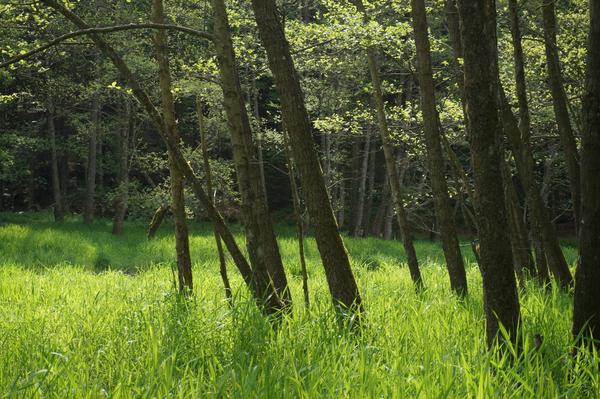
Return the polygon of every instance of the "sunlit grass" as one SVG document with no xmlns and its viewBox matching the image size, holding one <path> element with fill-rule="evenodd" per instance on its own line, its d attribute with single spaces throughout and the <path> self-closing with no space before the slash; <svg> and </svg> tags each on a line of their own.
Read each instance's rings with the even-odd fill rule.
<svg viewBox="0 0 600 399">
<path fill-rule="evenodd" d="M 233 266 L 229 268 L 234 288 L 234 307 L 225 304 L 212 235 L 206 224 L 192 224 L 192 255 L 194 260 L 195 296 L 185 303 L 174 294 L 172 271 L 174 252 L 169 226 L 164 226 L 155 241 L 147 242 L 143 225 L 128 225 L 124 237 L 113 237 L 105 220 L 88 227 L 73 219 L 56 227 L 46 215 L 0 216 L 0 397 L 216 397 L 353 397 L 502 397 L 599 397 L 598 355 L 571 359 L 570 338 L 571 298 L 556 290 L 549 293 L 531 283 L 520 293 L 523 319 L 523 350 L 516 361 L 485 349 L 480 276 L 465 246 L 471 295 L 461 302 L 451 295 L 438 244 L 423 241 L 416 244 L 428 290 L 418 295 L 411 284 L 400 243 L 369 239 L 346 239 L 367 312 L 366 321 L 359 331 L 348 331 L 337 324 L 314 242 L 310 240 L 307 251 L 312 307 L 306 312 L 302 303 L 300 268 L 290 228 L 282 228 L 280 242 L 295 301 L 294 315 L 275 329 L 258 313 Z M 533 335 L 540 333 L 544 338 L 540 351 L 533 350 Z M 571 263 L 576 255 L 572 248 L 566 250 Z"/>
</svg>

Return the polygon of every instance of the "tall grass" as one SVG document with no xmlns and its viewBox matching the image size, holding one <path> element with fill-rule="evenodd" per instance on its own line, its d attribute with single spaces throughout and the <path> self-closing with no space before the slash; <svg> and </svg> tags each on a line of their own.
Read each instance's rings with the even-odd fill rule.
<svg viewBox="0 0 600 399">
<path fill-rule="evenodd" d="M 296 303 L 293 314 L 276 329 L 258 313 L 234 268 L 229 267 L 235 294 L 233 308 L 225 304 L 212 236 L 207 226 L 193 223 L 191 245 L 194 262 L 195 296 L 187 302 L 174 295 L 172 271 L 174 252 L 169 226 L 165 226 L 155 241 L 147 242 L 143 226 L 127 225 L 124 237 L 112 237 L 107 221 L 100 221 L 88 228 L 75 219 L 56 226 L 44 215 L 0 216 L 0 397 L 182 397 L 356 398 L 371 397 L 399 398 L 416 397 L 599 397 L 598 355 L 584 355 L 574 360 L 570 355 L 571 297 L 557 290 L 547 292 L 531 283 L 522 289 L 523 349 L 518 358 L 509 361 L 505 353 L 489 353 L 485 347 L 479 271 L 469 262 L 470 297 L 461 302 L 451 295 L 438 244 L 429 242 L 416 243 L 428 290 L 418 295 L 413 288 L 399 243 L 370 239 L 346 239 L 366 308 L 367 319 L 358 332 L 341 328 L 331 310 L 330 299 L 315 244 L 310 239 L 307 250 L 312 306 L 308 311 L 302 306 L 301 275 L 293 236 L 287 227 L 280 230 L 280 243 Z M 545 338 L 539 351 L 533 349 L 533 335 L 540 334 Z M 575 254 L 573 247 L 564 249 L 572 262 Z"/>
</svg>

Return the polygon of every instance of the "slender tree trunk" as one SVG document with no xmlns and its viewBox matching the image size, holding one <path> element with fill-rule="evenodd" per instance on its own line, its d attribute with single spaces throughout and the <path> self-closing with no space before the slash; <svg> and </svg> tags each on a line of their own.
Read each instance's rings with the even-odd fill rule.
<svg viewBox="0 0 600 399">
<path fill-rule="evenodd" d="M 311 126 L 304 102 L 298 74 L 295 68 L 275 0 L 253 0 L 252 3 L 261 41 L 266 50 L 268 61 L 281 102 L 283 121 L 288 130 L 294 159 L 298 168 L 308 210 L 330 290 L 334 302 L 347 308 L 354 307 L 362 309 L 361 298 L 351 268 L 347 252 L 339 232 L 324 182 L 322 173 L 312 137 Z"/>
<path fill-rule="evenodd" d="M 367 49 L 367 53 L 369 68 L 373 89 L 373 97 L 376 105 L 378 125 L 381 137 L 387 173 L 388 173 L 392 199 L 397 220 L 399 225 L 408 265 L 412 280 L 418 288 L 424 287 L 413 242 L 412 234 L 404 206 L 401 192 L 400 181 L 396 165 L 393 147 L 388 127 L 382 90 L 382 85 L 377 56 L 378 58 L 376 47 L 370 46 Z M 369 17 L 366 12 L 362 0 L 352 0 L 356 7 L 363 15 L 365 22 L 369 22 Z"/>
<path fill-rule="evenodd" d="M 133 135 L 134 121 L 131 100 L 126 98 L 124 108 L 124 125 L 121 129 L 121 134 L 119 138 L 119 174 L 118 193 L 115 204 L 115 211 L 113 220 L 112 235 L 121 235 L 123 232 L 124 219 L 126 214 L 128 202 L 129 168 L 128 162 L 129 156 L 129 138 Z"/>
<path fill-rule="evenodd" d="M 516 340 L 520 317 L 519 302 L 504 205 L 504 192 L 498 182 L 502 181 L 501 164 L 502 149 L 500 140 L 501 136 L 501 126 L 498 113 L 498 79 L 495 0 L 459 0 L 458 5 L 461 24 L 461 35 L 464 48 L 464 65 L 465 93 L 468 130 L 470 134 L 475 183 L 475 207 L 479 232 L 480 255 L 484 294 L 484 304 L 486 316 L 486 332 L 488 345 L 492 346 L 498 339 L 503 339 L 498 335 L 502 324 L 512 341 Z"/>
<path fill-rule="evenodd" d="M 212 0 L 214 19 L 215 48 L 221 74 L 225 108 L 230 132 L 239 188 L 246 235 L 246 243 L 256 281 L 266 296 L 270 295 L 270 286 L 273 285 L 282 302 L 284 308 L 291 303 L 291 296 L 268 208 L 266 193 L 260 170 L 259 161 L 252 137 L 252 132 L 242 93 L 235 57 L 224 0 Z"/>
<path fill-rule="evenodd" d="M 527 203 L 531 212 L 531 219 L 537 228 L 533 234 L 539 233 L 545 250 L 548 266 L 561 286 L 566 287 L 570 286 L 572 282 L 572 277 L 560 246 L 557 235 L 548 215 L 546 207 L 542 198 L 540 189 L 535 179 L 534 170 L 534 161 L 531 149 L 529 135 L 523 136 L 515 117 L 505 96 L 501 85 L 499 91 L 499 97 L 502 123 L 504 132 L 507 136 L 516 161 L 517 168 L 521 177 L 525 190 Z"/>
<path fill-rule="evenodd" d="M 528 237 L 527 232 L 512 175 L 506 161 L 503 157 L 501 158 L 504 189 L 504 193 L 506 201 L 506 211 L 508 219 L 508 225 L 510 233 L 510 239 L 515 267 L 519 280 L 523 282 L 530 277 L 535 276 L 535 266 Z"/>
<path fill-rule="evenodd" d="M 383 237 L 383 229 L 384 221 L 386 214 L 388 206 L 390 193 L 390 187 L 388 175 L 386 172 L 384 179 L 379 203 L 372 226 L 372 234 L 379 238 Z"/>
<path fill-rule="evenodd" d="M 366 191 L 367 179 L 368 175 L 369 159 L 371 136 L 370 132 L 367 132 L 364 143 L 363 154 L 361 161 L 360 175 L 358 187 L 358 195 L 354 225 L 353 236 L 358 237 L 364 236 L 363 223 L 365 207 Z"/>
<path fill-rule="evenodd" d="M 97 172 L 96 170 L 97 164 L 97 139 L 100 129 L 100 115 L 101 105 L 98 92 L 93 94 L 92 102 L 91 121 L 91 127 L 89 130 L 89 137 L 88 158 L 86 174 L 86 188 L 84 204 L 83 220 L 85 224 L 92 224 L 94 219 L 95 205 L 95 192 Z"/>
<path fill-rule="evenodd" d="M 341 230 L 345 226 L 346 214 L 346 181 L 344 177 L 344 172 L 343 168 L 340 172 L 341 174 L 341 178 L 338 184 L 339 188 L 337 200 L 337 203 L 339 207 L 337 218 L 338 225 Z"/>
<path fill-rule="evenodd" d="M 171 208 L 175 222 L 175 232 L 177 259 L 179 287 L 180 292 L 191 293 L 193 289 L 192 267 L 189 246 L 189 241 L 185 210 L 184 183 L 183 175 L 177 166 L 172 149 L 168 149 L 171 184 Z M 167 40 L 166 32 L 158 29 L 153 36 L 156 57 L 159 67 L 159 79 L 161 99 L 163 110 L 164 125 L 168 135 L 178 142 L 180 141 L 175 114 L 174 100 L 171 90 L 171 81 Z M 165 18 L 162 0 L 152 0 L 152 22 L 164 24 Z"/>
<path fill-rule="evenodd" d="M 557 25 L 555 11 L 555 0 L 542 0 L 542 6 L 544 38 L 548 76 L 552 95 L 554 111 L 558 128 L 560 140 L 564 152 L 567 168 L 573 205 L 573 209 L 576 226 L 579 226 L 579 219 L 581 203 L 580 173 L 579 156 L 575 139 L 568 111 L 568 102 L 563 85 L 556 37 L 557 35 Z"/>
<path fill-rule="evenodd" d="M 56 139 L 55 116 L 56 112 L 53 100 L 49 95 L 47 101 L 47 126 L 51 156 L 51 176 L 54 205 L 54 218 L 56 222 L 62 222 L 64 219 L 64 208 L 60 180 Z"/>
<path fill-rule="evenodd" d="M 584 184 L 582 190 L 582 217 L 579 235 L 579 260 L 576 273 L 576 281 L 574 299 L 573 334 L 584 339 L 594 338 L 596 347 L 600 349 L 600 289 L 600 246 L 598 242 L 600 235 L 600 165 L 600 0 L 590 0 L 590 24 L 588 40 L 587 66 L 585 90 L 583 101 L 582 168 L 582 180 Z"/>
<path fill-rule="evenodd" d="M 257 157 L 260 175 L 261 180 L 261 184 L 265 191 L 265 199 L 266 197 L 266 183 L 264 167 L 263 141 L 261 128 L 259 128 L 255 137 L 256 144 L 257 150 Z M 259 99 L 259 92 L 256 83 L 256 79 L 252 79 L 253 89 L 253 110 L 256 121 L 260 124 Z"/>
<path fill-rule="evenodd" d="M 371 149 L 369 155 L 368 176 L 367 201 L 363 218 L 362 224 L 365 235 L 369 235 L 370 233 L 371 220 L 373 213 L 374 200 L 375 190 L 375 184 L 376 176 L 375 174 L 377 153 L 376 148 L 375 137 L 373 137 L 371 143 Z"/>
<path fill-rule="evenodd" d="M 413 24 L 417 54 L 417 61 L 424 129 L 425 142 L 434 201 L 435 214 L 441 231 L 441 238 L 452 290 L 460 296 L 466 295 L 468 291 L 464 264 L 458 241 L 445 174 L 445 165 L 441 142 L 441 135 L 439 127 L 432 67 L 425 4 L 424 0 L 412 0 L 412 8 Z"/>
<path fill-rule="evenodd" d="M 206 130 L 204 120 L 204 112 L 201 98 L 197 95 L 196 100 L 196 111 L 200 136 L 203 164 L 206 182 L 206 189 L 212 199 L 213 188 L 212 181 L 212 176 L 209 156 Z M 219 262 L 219 270 L 224 286 L 225 296 L 228 301 L 231 301 L 232 297 L 232 292 L 227 272 L 225 254 L 222 245 L 221 239 L 213 222 L 214 236 L 218 254 Z"/>
<path fill-rule="evenodd" d="M 292 193 L 292 197 L 294 216 L 297 228 L 297 235 L 299 256 L 302 276 L 302 283 L 305 305 L 307 309 L 310 307 L 310 302 L 308 284 L 308 276 L 305 258 L 304 243 L 304 228 L 301 213 L 301 205 L 299 192 L 296 181 L 296 176 L 294 162 L 292 152 L 289 141 L 288 134 L 285 130 L 283 134 L 288 166 L 288 170 L 291 189 Z"/>
</svg>

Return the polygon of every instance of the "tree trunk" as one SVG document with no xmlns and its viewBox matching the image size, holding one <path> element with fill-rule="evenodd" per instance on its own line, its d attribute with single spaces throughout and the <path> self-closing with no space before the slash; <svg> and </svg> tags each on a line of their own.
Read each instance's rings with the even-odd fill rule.
<svg viewBox="0 0 600 399">
<path fill-rule="evenodd" d="M 498 78 L 495 0 L 459 0 L 458 5 L 461 24 L 461 35 L 464 48 L 464 76 L 468 131 L 470 135 L 475 187 L 475 206 L 479 235 L 481 267 L 484 292 L 484 304 L 486 316 L 486 331 L 488 346 L 494 345 L 497 339 L 502 339 L 499 333 L 502 324 L 512 341 L 516 341 L 520 317 L 519 302 L 504 205 L 504 195 L 502 187 L 498 182 L 502 182 L 501 164 L 502 148 L 500 143 L 501 135 L 501 127 L 498 112 Z"/>
<path fill-rule="evenodd" d="M 95 203 L 95 194 L 97 158 L 97 139 L 100 129 L 100 116 L 101 106 L 98 92 L 93 94 L 92 102 L 91 121 L 91 126 L 89 130 L 89 137 L 88 158 L 86 174 L 86 189 L 84 203 L 83 220 L 85 224 L 92 224 L 94 219 Z"/>
<path fill-rule="evenodd" d="M 552 95 L 554 111 L 558 128 L 559 136 L 564 153 L 566 162 L 573 205 L 573 209 L 576 226 L 579 226 L 579 220 L 581 204 L 580 172 L 579 157 L 577 146 L 572 128 L 567 104 L 568 102 L 563 85 L 556 37 L 557 35 L 557 25 L 555 13 L 555 0 L 542 0 L 542 6 L 544 38 L 548 76 Z"/>
<path fill-rule="evenodd" d="M 419 288 L 423 287 L 423 283 L 413 242 L 412 233 L 405 211 L 401 192 L 400 181 L 396 165 L 393 147 L 388 127 L 382 90 L 382 85 L 377 56 L 377 49 L 370 45 L 367 49 L 367 53 L 369 68 L 373 89 L 373 96 L 376 106 L 378 124 L 382 142 L 387 173 L 388 173 L 392 199 L 397 220 L 402 237 L 403 244 L 411 277 L 415 285 Z M 356 7 L 362 13 L 366 23 L 370 20 L 366 12 L 362 0 L 352 0 Z"/>
<path fill-rule="evenodd" d="M 163 204 L 156 210 L 149 224 L 147 232 L 147 239 L 150 240 L 154 238 L 156 233 L 163 221 L 170 208 L 167 204 Z"/>
<path fill-rule="evenodd" d="M 121 235 L 123 232 L 123 226 L 128 204 L 129 180 L 129 167 L 128 163 L 129 155 L 129 142 L 130 138 L 133 134 L 134 122 L 134 117 L 131 100 L 126 97 L 125 102 L 124 118 L 125 122 L 121 130 L 121 134 L 119 138 L 119 175 L 118 192 L 115 204 L 115 211 L 113 220 L 112 235 Z"/>
<path fill-rule="evenodd" d="M 211 198 L 212 203 L 214 204 L 213 195 L 212 176 L 209 156 L 208 151 L 208 146 L 206 134 L 206 130 L 204 121 L 203 106 L 200 96 L 196 96 L 196 112 L 198 120 L 198 125 L 200 136 L 201 148 L 203 160 L 203 164 L 206 182 L 206 189 Z M 232 296 L 232 292 L 227 272 L 225 255 L 222 245 L 221 239 L 213 222 L 213 231 L 219 259 L 219 270 L 224 286 L 226 300 L 231 302 Z"/>
<path fill-rule="evenodd" d="M 293 157 L 289 142 L 288 133 L 283 132 L 285 149 L 287 157 L 289 178 L 292 193 L 292 197 L 294 216 L 297 228 L 297 235 L 299 256 L 302 276 L 302 283 L 305 305 L 307 309 L 310 307 L 310 302 L 308 284 L 308 276 L 305 258 L 304 243 L 304 228 L 303 224 L 299 191 L 297 186 L 295 169 Z"/>
<path fill-rule="evenodd" d="M 390 187 L 389 180 L 387 172 L 384 177 L 384 180 L 381 193 L 380 200 L 373 222 L 371 230 L 372 234 L 380 238 L 383 236 L 383 227 L 389 201 L 389 195 Z"/>
<path fill-rule="evenodd" d="M 365 235 L 370 234 L 371 218 L 372 218 L 374 202 L 376 177 L 376 164 L 377 152 L 376 148 L 375 137 L 371 138 L 371 149 L 369 155 L 368 176 L 367 201 L 363 218 L 362 227 L 364 231 Z"/>
<path fill-rule="evenodd" d="M 441 233 L 441 238 L 452 290 L 460 296 L 465 296 L 468 292 L 465 268 L 459 245 L 445 174 L 445 164 L 442 149 L 440 127 L 436 105 L 435 92 L 431 60 L 425 4 L 424 0 L 412 0 L 412 11 L 415 42 L 417 53 L 417 61 L 421 100 L 421 108 L 423 115 L 425 141 L 436 217 Z"/>
<path fill-rule="evenodd" d="M 178 273 L 179 291 L 189 295 L 193 290 L 192 268 L 189 247 L 189 241 L 185 210 L 184 187 L 183 175 L 177 166 L 172 149 L 168 149 L 169 165 L 171 184 L 171 208 L 175 222 L 175 233 Z M 169 60 L 166 31 L 158 30 L 153 35 L 155 54 L 159 67 L 159 80 L 161 100 L 163 108 L 164 127 L 170 137 L 179 143 L 180 139 L 178 132 L 173 96 L 171 90 L 171 79 L 169 65 Z M 165 19 L 162 0 L 152 0 L 152 22 L 163 24 Z"/>
<path fill-rule="evenodd" d="M 257 153 L 252 137 L 252 133 L 240 83 L 225 5 L 224 0 L 211 0 L 214 17 L 214 34 L 217 39 L 215 46 L 222 82 L 225 109 L 232 142 L 233 156 L 241 199 L 242 211 L 246 236 L 246 243 L 256 282 L 266 296 L 270 295 L 270 286 L 273 285 L 285 309 L 291 302 L 291 296 L 268 208 L 266 193 L 262 180 Z"/>
<path fill-rule="evenodd" d="M 358 188 L 358 195 L 356 209 L 355 220 L 353 232 L 353 236 L 358 237 L 364 236 L 363 223 L 365 207 L 366 191 L 367 179 L 368 175 L 369 159 L 371 136 L 370 132 L 367 132 L 364 143 L 362 160 L 361 161 L 360 174 Z"/>
<path fill-rule="evenodd" d="M 322 173 L 312 137 L 310 121 L 306 109 L 298 75 L 294 65 L 275 1 L 276 0 L 253 0 L 252 3 L 261 41 L 266 50 L 269 64 L 280 99 L 284 124 L 288 130 L 294 159 L 298 168 L 306 203 L 314 230 L 315 237 L 322 260 L 330 291 L 334 302 L 347 308 L 354 307 L 362 309 L 361 298 L 351 268 L 347 252 L 339 232 L 324 182 Z"/>
<path fill-rule="evenodd" d="M 600 349 L 600 289 L 600 248 L 598 241 L 600 234 L 600 181 L 598 177 L 600 173 L 600 0 L 590 0 L 590 24 L 588 40 L 587 65 L 585 93 L 583 101 L 582 168 L 582 182 L 585 182 L 582 189 L 582 217 L 579 235 L 579 260 L 576 273 L 576 281 L 574 299 L 573 334 L 584 339 L 595 339 L 596 348 Z"/>
<path fill-rule="evenodd" d="M 501 165 L 503 177 L 504 192 L 506 203 L 506 211 L 508 219 L 508 225 L 510 233 L 510 239 L 515 267 L 519 279 L 522 283 L 530 277 L 536 276 L 535 270 L 535 266 L 522 211 L 518 198 L 513 178 L 506 161 L 503 156 L 501 160 Z"/>
<path fill-rule="evenodd" d="M 561 286 L 566 287 L 570 286 L 572 282 L 572 277 L 560 246 L 557 235 L 548 215 L 547 210 L 542 198 L 539 186 L 535 179 L 534 168 L 534 161 L 530 143 L 529 134 L 523 135 L 518 126 L 516 119 L 504 94 L 503 87 L 499 87 L 499 97 L 503 129 L 509 140 L 510 145 L 515 158 L 516 164 L 524 186 L 528 206 L 531 211 L 532 222 L 536 227 L 534 234 L 539 233 L 546 253 L 546 258 L 550 269 Z"/>
<path fill-rule="evenodd" d="M 64 219 L 64 208 L 60 180 L 56 139 L 55 116 L 56 112 L 53 100 L 49 95 L 47 101 L 47 126 L 49 141 L 51 156 L 51 176 L 54 207 L 54 220 L 61 223 Z"/>
</svg>

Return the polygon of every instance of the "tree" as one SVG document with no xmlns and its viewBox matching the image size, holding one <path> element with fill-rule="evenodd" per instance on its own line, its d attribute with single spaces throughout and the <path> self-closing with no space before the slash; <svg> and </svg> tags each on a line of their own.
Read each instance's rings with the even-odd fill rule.
<svg viewBox="0 0 600 399">
<path fill-rule="evenodd" d="M 181 292 L 191 292 L 193 288 L 192 268 L 189 247 L 188 229 L 186 219 L 184 192 L 184 177 L 174 158 L 173 150 L 168 147 L 171 197 L 171 209 L 174 216 L 179 288 Z M 163 118 L 164 128 L 168 135 L 176 141 L 180 140 L 175 112 L 174 102 L 171 87 L 171 81 L 167 40 L 167 36 L 165 30 L 157 30 L 153 37 L 156 57 L 159 67 L 160 92 L 163 109 Z M 165 18 L 162 0 L 153 0 L 152 7 L 152 21 L 156 23 L 164 23 Z"/>
<path fill-rule="evenodd" d="M 417 59 L 419 87 L 423 117 L 425 141 L 436 216 L 441 232 L 442 245 L 450 278 L 451 287 L 459 296 L 467 295 L 467 283 L 465 269 L 456 232 L 447 184 L 445 177 L 445 165 L 441 142 L 440 125 L 438 121 L 439 116 L 437 111 L 429 42 L 427 20 L 424 0 L 412 0 L 412 13 Z"/>
<path fill-rule="evenodd" d="M 127 98 L 124 100 L 123 125 L 120 130 L 119 141 L 119 180 L 118 191 L 115 203 L 115 210 L 113 220 L 112 234 L 120 236 L 123 232 L 123 226 L 127 208 L 129 185 L 129 139 L 133 136 L 134 122 L 134 113 L 131 99 Z"/>
<path fill-rule="evenodd" d="M 512 340 L 516 340 L 520 316 L 518 296 L 504 204 L 504 192 L 498 182 L 502 181 L 501 164 L 502 148 L 500 144 L 501 130 L 498 109 L 498 79 L 495 0 L 458 0 L 458 7 L 461 24 L 461 35 L 464 48 L 464 82 L 467 117 L 467 125 L 471 140 L 471 148 L 475 186 L 475 206 L 479 235 L 481 267 L 483 283 L 487 341 L 490 346 L 496 342 L 502 324 Z"/>
<path fill-rule="evenodd" d="M 563 80 L 561 70 L 556 37 L 557 33 L 557 27 L 555 11 L 555 0 L 542 0 L 542 13 L 543 19 L 544 41 L 546 56 L 547 71 L 551 90 L 554 111 L 560 139 L 564 153 L 566 162 L 573 205 L 573 210 L 576 226 L 579 226 L 581 201 L 580 174 L 579 156 L 568 110 L 567 102 L 568 102 L 562 81 Z"/>
<path fill-rule="evenodd" d="M 573 334 L 577 337 L 584 339 L 594 338 L 596 347 L 600 349 L 600 289 L 600 247 L 597 242 L 600 235 L 600 180 L 598 176 L 600 169 L 600 0 L 590 0 L 590 24 L 589 28 L 585 93 L 583 100 L 582 163 L 582 214 L 579 235 L 579 257 L 575 279 L 574 309 L 573 322 Z"/>
<path fill-rule="evenodd" d="M 252 133 L 238 74 L 225 4 L 223 0 L 212 0 L 212 5 L 214 20 L 215 49 L 222 82 L 224 105 L 231 137 L 234 162 L 236 166 L 238 185 L 242 201 L 242 210 L 246 235 L 247 248 L 257 283 L 265 289 L 265 295 L 269 285 L 273 284 L 284 305 L 292 300 L 268 208 L 266 193 L 260 170 L 256 148 L 252 139 Z"/>
<path fill-rule="evenodd" d="M 268 63 L 273 75 L 275 86 L 280 99 L 283 122 L 289 132 L 291 149 L 298 169 L 308 211 L 314 228 L 314 232 L 332 297 L 335 304 L 348 308 L 361 309 L 361 298 L 351 268 L 347 252 L 339 232 L 324 182 L 322 172 L 314 146 L 309 118 L 306 109 L 298 75 L 294 65 L 275 1 L 271 0 L 253 0 L 252 3 L 261 41 L 267 53 Z"/>
<path fill-rule="evenodd" d="M 54 205 L 54 220 L 61 223 L 64 219 L 64 209 L 63 198 L 61 190 L 59 171 L 56 138 L 55 118 L 56 112 L 52 95 L 48 95 L 46 102 L 47 112 L 47 128 L 49 140 L 51 156 L 50 163 L 51 161 L 51 176 Z"/>
<path fill-rule="evenodd" d="M 373 96 L 376 108 L 378 125 L 382 143 L 388 180 L 391 190 L 391 195 L 398 224 L 401 232 L 404 249 L 407 257 L 407 261 L 412 280 L 417 288 L 422 288 L 424 284 L 421 275 L 417 257 L 413 242 L 412 233 L 404 207 L 400 184 L 400 178 L 397 169 L 396 160 L 389 130 L 382 90 L 382 85 L 377 56 L 377 49 L 373 46 L 367 47 L 367 55 L 372 86 L 373 86 Z M 359 12 L 363 15 L 365 22 L 369 22 L 369 18 L 361 0 L 352 0 Z"/>
</svg>

